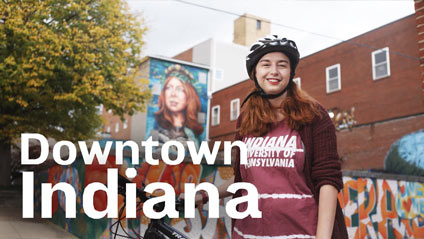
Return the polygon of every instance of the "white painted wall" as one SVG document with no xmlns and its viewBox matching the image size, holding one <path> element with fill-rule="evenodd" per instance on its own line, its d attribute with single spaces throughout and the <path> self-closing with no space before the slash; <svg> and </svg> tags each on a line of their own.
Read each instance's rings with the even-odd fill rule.
<svg viewBox="0 0 424 239">
<path fill-rule="evenodd" d="M 222 71 L 224 77 L 220 80 L 215 80 L 214 82 L 212 91 L 215 92 L 231 86 L 247 79 L 248 77 L 245 64 L 245 60 L 248 53 L 248 48 L 240 45 L 230 43 L 220 42 L 216 41 L 215 48 L 215 68 Z"/>
<path fill-rule="evenodd" d="M 215 71 L 211 73 L 211 78 L 212 80 L 210 90 L 213 93 L 238 83 L 248 78 L 245 66 L 245 58 L 249 52 L 247 47 L 231 43 L 221 42 L 211 39 L 206 40 L 193 47 L 193 63 L 209 65 L 211 69 Z M 216 75 L 216 69 L 222 72 L 222 79 L 217 79 Z"/>
<path fill-rule="evenodd" d="M 146 113 L 144 112 L 136 112 L 131 118 L 131 139 L 139 144 L 140 144 L 140 142 L 145 140 L 146 128 Z"/>
<path fill-rule="evenodd" d="M 207 40 L 202 42 L 194 46 L 193 47 L 193 55 L 192 59 L 193 63 L 201 64 L 209 66 L 211 66 L 212 62 L 211 61 L 211 48 L 213 43 L 213 39 L 209 39 Z"/>
</svg>

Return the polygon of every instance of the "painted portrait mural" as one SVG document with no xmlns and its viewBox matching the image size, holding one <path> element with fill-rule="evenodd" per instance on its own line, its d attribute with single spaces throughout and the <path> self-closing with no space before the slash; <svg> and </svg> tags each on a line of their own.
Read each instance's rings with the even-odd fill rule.
<svg viewBox="0 0 424 239">
<path fill-rule="evenodd" d="M 153 97 L 147 109 L 146 132 L 146 141 L 150 136 L 155 141 L 159 142 L 158 152 L 164 143 L 170 140 L 176 140 L 182 143 L 185 148 L 185 152 L 188 152 L 187 141 L 193 141 L 198 149 L 200 144 L 206 137 L 207 95 L 208 70 L 203 68 L 171 62 L 150 57 L 149 76 L 150 86 Z M 176 149 L 171 149 L 171 153 L 176 153 Z"/>
</svg>

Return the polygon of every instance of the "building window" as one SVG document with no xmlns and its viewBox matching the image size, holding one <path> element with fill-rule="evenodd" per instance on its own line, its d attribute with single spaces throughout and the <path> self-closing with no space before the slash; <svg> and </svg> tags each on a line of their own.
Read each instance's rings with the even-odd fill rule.
<svg viewBox="0 0 424 239">
<path fill-rule="evenodd" d="M 215 80 L 218 81 L 222 81 L 223 79 L 223 70 L 219 69 L 215 69 Z"/>
<path fill-rule="evenodd" d="M 219 125 L 220 121 L 220 107 L 218 104 L 217 106 L 213 106 L 212 109 L 212 120 L 211 125 L 214 126 Z"/>
<path fill-rule="evenodd" d="M 261 28 L 261 20 L 256 20 L 256 24 L 257 30 L 260 30 Z"/>
<path fill-rule="evenodd" d="M 111 132 L 111 127 L 109 126 L 107 126 L 106 132 L 109 133 Z"/>
<path fill-rule="evenodd" d="M 116 133 L 119 132 L 119 122 L 115 124 L 115 131 Z"/>
<path fill-rule="evenodd" d="M 197 115 L 198 123 L 203 124 L 205 123 L 206 119 L 206 114 L 203 112 L 198 112 Z"/>
<path fill-rule="evenodd" d="M 377 80 L 386 77 L 390 76 L 390 68 L 389 53 L 389 49 L 390 48 L 386 47 L 385 48 L 377 50 L 373 52 L 372 53 L 372 62 L 373 76 L 373 80 Z"/>
<path fill-rule="evenodd" d="M 103 112 L 103 105 L 101 104 L 97 106 L 96 105 L 97 112 L 98 114 L 102 114 Z"/>
<path fill-rule="evenodd" d="M 330 93 L 341 90 L 341 79 L 340 68 L 340 64 L 335 64 L 337 65 L 330 66 L 326 68 L 326 87 L 327 93 Z"/>
<path fill-rule="evenodd" d="M 301 88 L 301 78 L 299 77 L 296 78 L 295 79 L 294 77 L 293 82 L 297 84 L 298 88 Z"/>
<path fill-rule="evenodd" d="M 237 120 L 238 116 L 239 116 L 240 106 L 240 99 L 238 98 L 233 100 L 232 100 L 230 104 L 230 120 Z"/>
<path fill-rule="evenodd" d="M 128 125 L 128 122 L 126 118 L 123 123 L 123 129 L 127 129 Z"/>
</svg>

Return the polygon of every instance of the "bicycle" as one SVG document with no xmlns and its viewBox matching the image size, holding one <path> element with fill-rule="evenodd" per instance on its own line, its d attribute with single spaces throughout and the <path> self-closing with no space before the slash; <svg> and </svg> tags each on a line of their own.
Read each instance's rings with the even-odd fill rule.
<svg viewBox="0 0 424 239">
<path fill-rule="evenodd" d="M 128 232 L 123 228 L 121 221 L 123 219 L 122 215 L 125 208 L 125 199 L 126 195 L 125 190 L 125 185 L 128 183 L 133 183 L 123 176 L 118 174 L 118 193 L 124 196 L 124 203 L 123 207 L 119 210 L 118 220 L 109 227 L 109 229 L 114 238 L 117 236 L 134 239 L 138 239 L 142 238 L 147 239 L 190 239 L 179 231 L 166 223 L 164 218 L 158 219 L 150 219 L 150 222 L 143 236 L 139 235 L 131 226 L 130 228 L 136 237 L 130 236 Z M 137 187 L 136 191 L 136 195 L 140 200 L 137 205 L 137 209 L 140 205 L 140 204 L 153 197 L 147 196 L 145 192 Z M 184 201 L 180 199 L 176 199 L 176 207 L 177 211 L 183 211 L 184 207 Z M 155 211 L 162 211 L 165 205 L 164 202 L 155 205 L 154 208 Z M 120 226 L 126 235 L 118 234 L 118 230 L 119 226 Z M 113 231 L 113 228 L 116 224 L 115 231 Z"/>
</svg>

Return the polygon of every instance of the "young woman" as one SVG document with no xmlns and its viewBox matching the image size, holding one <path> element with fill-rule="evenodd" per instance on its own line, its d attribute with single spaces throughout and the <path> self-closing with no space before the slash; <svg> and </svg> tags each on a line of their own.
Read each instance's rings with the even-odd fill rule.
<svg viewBox="0 0 424 239">
<path fill-rule="evenodd" d="M 198 123 L 197 116 L 201 109 L 201 105 L 200 100 L 194 88 L 191 83 L 194 81 L 193 76 L 184 68 L 180 64 L 176 64 L 169 67 L 165 70 L 166 78 L 165 83 L 158 100 L 159 106 L 159 110 L 155 113 L 156 121 L 158 124 L 158 140 L 160 144 L 162 144 L 170 140 L 179 140 L 186 148 L 186 141 L 194 141 L 197 147 L 200 143 L 199 136 L 203 131 L 202 125 Z"/>
<path fill-rule="evenodd" d="M 247 238 L 308 238 L 343 239 L 348 237 L 343 214 L 337 200 L 338 192 L 343 186 L 342 177 L 336 143 L 335 128 L 325 109 L 298 87 L 293 80 L 299 60 L 299 53 L 295 42 L 274 35 L 261 39 L 252 45 L 246 60 L 248 74 L 255 84 L 255 88 L 244 102 L 245 106 L 238 121 L 236 139 L 245 142 L 248 148 L 248 164 L 240 166 L 239 155 L 235 161 L 234 170 L 235 178 L 219 188 L 221 198 L 229 195 L 225 188 L 232 182 L 248 182 L 255 185 L 259 194 L 259 209 L 262 213 L 262 218 L 248 218 L 233 220 L 232 239 Z M 208 198 L 202 192 L 197 195 L 198 202 Z M 238 211 L 244 211 L 247 207 L 247 203 L 238 205 Z M 242 196 L 247 193 L 239 190 L 234 197 Z"/>
</svg>

